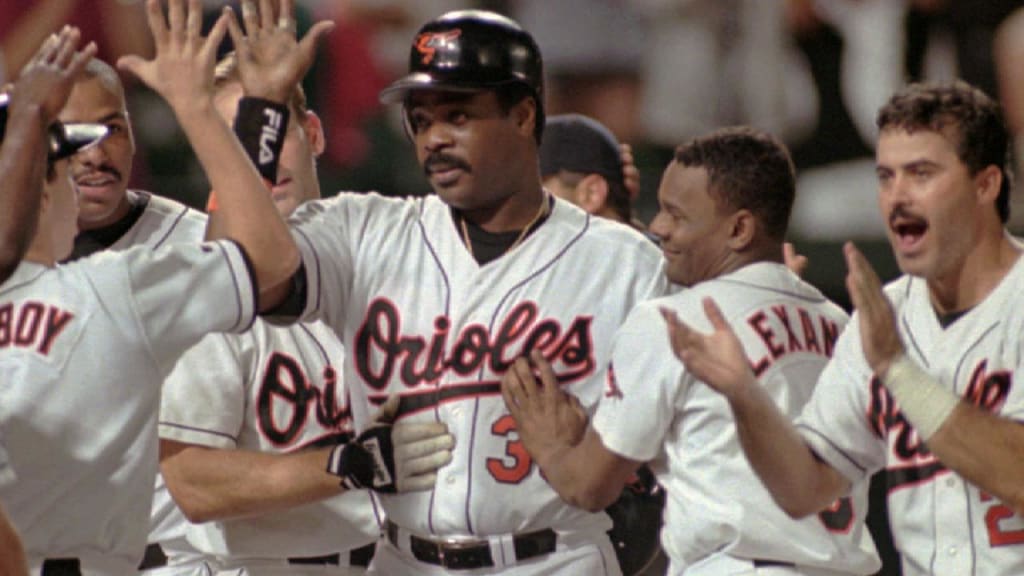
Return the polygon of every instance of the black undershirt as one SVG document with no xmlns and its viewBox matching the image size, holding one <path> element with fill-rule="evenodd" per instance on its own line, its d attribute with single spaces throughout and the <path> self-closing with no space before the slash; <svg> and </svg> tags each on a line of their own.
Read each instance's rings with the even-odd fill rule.
<svg viewBox="0 0 1024 576">
<path fill-rule="evenodd" d="M 935 313 L 938 321 L 943 329 L 947 328 L 963 316 L 970 312 L 973 308 L 973 307 L 963 310 L 945 314 L 939 313 L 936 309 Z"/>
<path fill-rule="evenodd" d="M 107 226 L 93 230 L 81 231 L 75 238 L 72 253 L 64 262 L 72 261 L 109 248 L 135 225 L 144 212 L 149 200 L 149 195 L 139 194 L 128 197 L 130 207 L 128 212 L 122 219 Z"/>
<path fill-rule="evenodd" d="M 469 220 L 464 220 L 460 212 L 451 207 L 452 220 L 461 239 L 462 235 L 462 223 L 465 222 L 469 240 L 472 245 L 471 253 L 476 261 L 482 266 L 498 258 L 507 252 L 515 243 L 523 230 L 517 230 L 506 232 L 492 233 L 485 230 Z M 548 210 L 539 218 L 531 224 L 525 235 L 524 240 L 533 234 L 548 218 L 553 207 L 553 198 L 549 198 Z"/>
</svg>

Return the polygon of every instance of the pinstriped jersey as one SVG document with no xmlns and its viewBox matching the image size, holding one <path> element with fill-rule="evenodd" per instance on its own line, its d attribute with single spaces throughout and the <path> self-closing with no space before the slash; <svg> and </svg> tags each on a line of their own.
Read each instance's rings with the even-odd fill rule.
<svg viewBox="0 0 1024 576">
<path fill-rule="evenodd" d="M 749 464 L 740 445 L 732 412 L 725 397 L 689 374 L 672 351 L 659 307 L 674 309 L 681 318 L 702 332 L 710 331 L 701 300 L 711 295 L 742 343 L 758 381 L 785 414 L 795 418 L 812 393 L 817 377 L 832 354 L 834 342 L 847 320 L 847 314 L 779 263 L 756 263 L 696 285 L 686 291 L 638 305 L 618 333 L 606 381 L 607 387 L 592 423 L 607 449 L 635 461 L 649 462 L 668 496 L 661 540 L 672 561 L 672 574 L 721 551 L 739 558 L 771 560 L 856 574 L 872 574 L 881 566 L 864 522 L 867 510 L 867 482 L 859 484 L 851 496 L 819 516 L 795 521 L 778 507 Z"/>
<path fill-rule="evenodd" d="M 132 227 L 107 248 L 113 250 L 123 250 L 138 245 L 144 245 L 155 249 L 167 244 L 181 242 L 200 242 L 204 237 L 207 218 L 205 214 L 173 200 L 143 191 L 129 190 L 126 193 L 133 203 L 145 199 L 146 207 L 142 214 Z"/>
<path fill-rule="evenodd" d="M 382 501 L 388 517 L 397 524 L 417 533 L 456 536 L 505 534 L 548 527 L 607 529 L 611 524 L 605 513 L 593 514 L 565 505 L 540 475 L 518 438 L 500 395 L 499 381 L 513 359 L 534 348 L 550 359 L 563 387 L 592 408 L 603 387 L 596 373 L 608 361 L 613 333 L 638 301 L 665 293 L 667 286 L 658 250 L 645 237 L 623 225 L 592 217 L 568 203 L 556 199 L 550 216 L 531 236 L 497 259 L 480 266 L 463 243 L 448 206 L 435 196 L 407 199 L 346 193 L 302 206 L 291 221 L 307 275 L 306 318 L 320 317 L 343 337 L 346 347 L 345 378 L 351 394 L 356 429 L 365 429 L 377 406 L 390 394 L 400 394 L 400 420 L 445 422 L 455 438 L 454 461 L 440 470 L 433 491 L 383 496 Z"/>
<path fill-rule="evenodd" d="M 145 545 L 154 476 L 157 468 L 156 421 L 160 384 L 184 350 L 210 331 L 242 331 L 249 327 L 255 315 L 256 294 L 245 257 L 235 242 L 225 241 L 155 250 L 139 247 L 120 253 L 103 253 L 65 265 L 50 268 L 24 261 L 0 290 L 0 424 L 18 481 L 0 489 L 0 497 L 25 544 L 32 565 L 47 557 L 79 557 L 84 568 L 100 569 L 101 573 L 122 575 L 134 572 Z"/>
<path fill-rule="evenodd" d="M 345 350 L 332 330 L 318 321 L 279 328 L 258 319 L 251 330 L 243 334 L 211 334 L 184 354 L 164 384 L 159 429 L 162 438 L 218 449 L 235 449 L 281 454 L 348 441 L 352 433 L 349 401 L 341 374 Z M 349 491 L 332 498 L 268 514 L 187 525 L 188 542 L 204 553 L 242 563 L 248 558 L 279 558 L 321 556 L 357 548 L 376 541 L 380 526 L 368 490 Z"/>
<path fill-rule="evenodd" d="M 106 249 L 94 243 L 91 248 L 115 251 L 122 251 L 135 246 L 146 246 L 154 250 L 166 244 L 181 243 L 199 243 L 205 235 L 207 219 L 205 214 L 176 201 L 144 191 L 127 189 L 126 196 L 131 205 L 145 204 L 136 221 Z M 185 528 L 187 521 L 171 497 L 164 483 L 162 475 L 158 473 L 154 489 L 149 542 L 160 542 L 166 553 L 175 558 L 197 554 L 185 540 Z"/>
<path fill-rule="evenodd" d="M 817 390 L 800 419 L 802 434 L 818 455 L 849 479 L 858 481 L 883 468 L 887 477 L 889 517 L 895 544 L 902 555 L 904 575 L 947 574 L 998 576 L 1024 574 L 1024 519 L 1010 508 L 946 468 L 924 444 L 887 391 L 874 376 L 863 355 L 859 333 L 857 313 L 838 343 L 835 356 L 823 373 Z M 1018 385 L 1024 377 L 1024 304 L 1024 259 L 1019 259 L 1009 273 L 983 301 L 944 329 L 935 314 L 925 280 L 904 275 L 884 289 L 895 307 L 898 330 L 910 358 L 960 398 L 993 413 L 1015 420 L 1024 420 L 1024 390 Z"/>
</svg>

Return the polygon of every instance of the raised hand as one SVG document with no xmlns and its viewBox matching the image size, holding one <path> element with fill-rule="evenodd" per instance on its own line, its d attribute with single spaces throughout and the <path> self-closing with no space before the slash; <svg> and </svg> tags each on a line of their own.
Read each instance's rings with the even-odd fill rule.
<svg viewBox="0 0 1024 576">
<path fill-rule="evenodd" d="M 789 242 L 785 242 L 783 245 L 784 260 L 785 266 L 798 276 L 802 276 L 809 262 L 807 256 L 802 255 L 797 252 L 795 246 Z"/>
<path fill-rule="evenodd" d="M 229 30 L 238 59 L 238 71 L 245 95 L 262 98 L 284 104 L 313 63 L 317 42 L 335 26 L 331 21 L 318 21 L 300 41 L 296 41 L 296 22 L 294 16 L 294 0 L 280 0 L 280 9 L 276 18 L 273 0 L 260 0 L 258 10 L 254 0 L 242 0 L 242 17 L 245 28 L 244 32 L 235 19 L 228 22 Z"/>
<path fill-rule="evenodd" d="M 45 127 L 54 121 L 67 101 L 76 79 L 85 65 L 96 54 L 96 44 L 90 43 L 80 51 L 76 50 L 81 37 L 77 28 L 65 26 L 59 33 L 52 35 L 42 44 L 37 52 L 22 70 L 11 91 L 11 104 L 12 114 L 19 114 L 21 109 L 26 106 L 38 106 L 42 123 Z"/>
<path fill-rule="evenodd" d="M 148 61 L 133 55 L 122 57 L 118 62 L 118 67 L 135 75 L 148 86 L 160 94 L 178 114 L 190 107 L 207 105 L 212 101 L 213 87 L 213 73 L 217 48 L 226 33 L 228 23 L 234 21 L 232 12 L 226 7 L 207 38 L 202 37 L 202 0 L 183 0 L 169 0 L 167 19 L 163 13 L 160 0 L 147 0 L 147 20 L 155 42 L 156 53 L 154 58 Z"/>
<path fill-rule="evenodd" d="M 634 157 L 631 146 L 625 143 L 619 143 L 620 160 L 622 167 L 625 187 L 631 201 L 635 201 L 638 197 L 641 189 L 640 172 L 635 164 Z"/>
<path fill-rule="evenodd" d="M 501 388 L 506 407 L 517 423 L 519 437 L 529 453 L 540 462 L 564 449 L 578 444 L 583 438 L 587 426 L 588 416 L 576 397 L 566 393 L 560 389 L 555 375 L 550 365 L 538 350 L 531 353 L 530 359 L 518 358 L 504 375 Z M 535 367 L 541 380 L 539 387 L 534 372 Z"/>
<path fill-rule="evenodd" d="M 859 328 L 862 346 L 865 358 L 875 374 L 879 376 L 884 375 L 892 361 L 896 360 L 905 350 L 897 331 L 894 311 L 890 302 L 884 293 L 878 276 L 864 257 L 850 241 L 844 245 L 844 254 L 847 262 L 848 272 L 846 280 L 847 289 L 859 316 Z"/>
<path fill-rule="evenodd" d="M 691 375 L 707 384 L 729 398 L 741 393 L 755 381 L 749 362 L 738 338 L 711 297 L 705 297 L 703 301 L 704 310 L 713 328 L 713 333 L 703 334 L 695 330 L 682 321 L 674 311 L 662 307 L 661 312 L 667 324 L 670 343 L 674 353 L 684 364 Z"/>
</svg>

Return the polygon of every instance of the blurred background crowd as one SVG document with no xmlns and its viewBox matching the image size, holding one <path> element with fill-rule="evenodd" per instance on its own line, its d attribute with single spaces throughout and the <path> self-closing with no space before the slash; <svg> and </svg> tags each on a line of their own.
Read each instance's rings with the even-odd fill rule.
<svg viewBox="0 0 1024 576">
<path fill-rule="evenodd" d="M 800 175 L 791 239 L 813 260 L 807 277 L 841 302 L 846 302 L 838 246 L 845 239 L 859 240 L 884 275 L 896 274 L 876 211 L 872 148 L 875 111 L 898 85 L 911 80 L 963 78 L 1003 100 L 1013 131 L 1024 132 L 1024 0 L 298 0 L 301 30 L 317 19 L 333 19 L 339 26 L 321 47 L 319 60 L 304 86 L 327 131 L 327 150 L 319 165 L 324 190 L 376 190 L 389 195 L 423 194 L 429 190 L 402 131 L 397 107 L 383 108 L 377 101 L 378 90 L 406 70 L 410 39 L 422 23 L 450 9 L 480 7 L 509 14 L 535 35 L 545 57 L 549 113 L 578 112 L 601 120 L 620 140 L 633 145 L 642 177 L 636 212 L 645 223 L 655 214 L 658 179 L 676 144 L 723 125 L 750 124 L 774 132 L 790 146 Z M 43 36 L 69 20 L 81 27 L 87 40 L 96 40 L 106 61 L 127 53 L 151 54 L 142 0 L 0 0 L 0 78 L 14 75 Z M 166 106 L 139 83 L 126 78 L 138 149 L 132 184 L 201 207 L 208 193 L 204 178 Z M 1024 201 L 1016 193 L 1011 230 L 1024 230 Z M 225 1 L 206 0 L 211 21 Z"/>
</svg>

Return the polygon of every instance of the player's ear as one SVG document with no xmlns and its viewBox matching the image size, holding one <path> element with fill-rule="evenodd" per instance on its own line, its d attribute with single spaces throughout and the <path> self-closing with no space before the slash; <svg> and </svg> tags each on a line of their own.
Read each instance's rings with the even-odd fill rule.
<svg viewBox="0 0 1024 576">
<path fill-rule="evenodd" d="M 750 247 L 754 240 L 756 234 L 757 224 L 756 219 L 750 211 L 746 209 L 740 209 L 733 213 L 729 219 L 731 227 L 728 243 L 729 247 L 735 252 L 743 251 Z"/>
<path fill-rule="evenodd" d="M 604 177 L 598 174 L 589 174 L 580 181 L 576 188 L 576 192 L 578 203 L 585 211 L 591 214 L 597 214 L 601 212 L 606 204 L 608 193 L 608 185 Z"/>
<path fill-rule="evenodd" d="M 314 156 L 318 157 L 324 152 L 326 144 L 325 136 L 321 120 L 315 112 L 307 110 L 303 119 L 303 128 Z"/>
<path fill-rule="evenodd" d="M 978 201 L 982 203 L 995 204 L 1001 190 L 1003 175 L 1000 169 L 995 165 L 990 165 L 980 170 L 974 177 L 974 180 L 978 197 Z"/>
<path fill-rule="evenodd" d="M 534 129 L 537 116 L 537 105 L 535 100 L 531 97 L 525 97 L 512 107 L 510 113 L 515 121 L 518 130 L 524 135 L 532 139 L 534 134 Z"/>
</svg>

